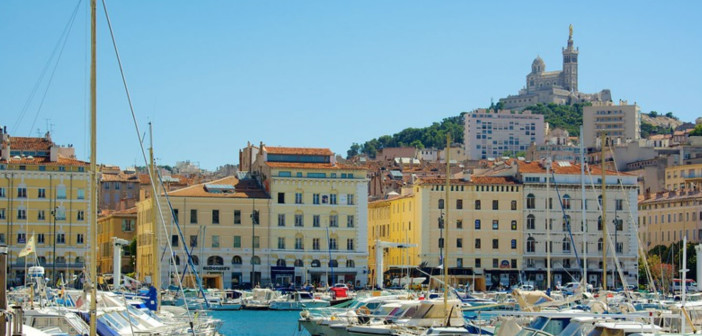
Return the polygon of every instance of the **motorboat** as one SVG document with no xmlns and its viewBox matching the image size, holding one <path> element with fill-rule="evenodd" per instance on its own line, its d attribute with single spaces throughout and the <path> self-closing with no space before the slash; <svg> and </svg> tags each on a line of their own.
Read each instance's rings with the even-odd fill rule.
<svg viewBox="0 0 702 336">
<path fill-rule="evenodd" d="M 311 293 L 302 291 L 293 291 L 288 293 L 284 296 L 275 299 L 269 302 L 269 309 L 274 310 L 300 310 L 308 308 L 321 308 L 330 306 L 330 301 L 326 300 L 315 299 Z"/>
</svg>

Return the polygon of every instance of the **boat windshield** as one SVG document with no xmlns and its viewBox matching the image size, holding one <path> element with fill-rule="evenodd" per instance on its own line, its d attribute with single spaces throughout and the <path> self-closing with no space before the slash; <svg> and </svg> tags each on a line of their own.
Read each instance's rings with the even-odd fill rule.
<svg viewBox="0 0 702 336">
<path fill-rule="evenodd" d="M 568 326 L 570 322 L 570 318 L 552 318 L 542 329 L 542 331 L 552 335 L 558 335 Z"/>
<path fill-rule="evenodd" d="M 532 328 L 537 330 L 541 330 L 546 323 L 547 323 L 549 319 L 546 317 L 538 317 L 532 321 L 529 325 L 529 328 Z"/>
<path fill-rule="evenodd" d="M 585 336 L 591 331 L 592 327 L 591 323 L 587 324 L 581 323 L 571 323 L 557 336 Z"/>
</svg>

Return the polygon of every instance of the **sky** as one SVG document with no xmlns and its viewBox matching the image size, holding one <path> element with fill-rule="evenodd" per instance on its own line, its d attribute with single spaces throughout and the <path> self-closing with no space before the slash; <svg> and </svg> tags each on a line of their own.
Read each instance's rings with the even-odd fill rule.
<svg viewBox="0 0 702 336">
<path fill-rule="evenodd" d="M 140 130 L 136 133 L 101 3 L 98 8 L 98 162 L 123 166 L 144 165 L 138 142 L 144 135 L 148 147 L 148 123 L 152 121 L 155 156 L 159 164 L 169 165 L 188 160 L 210 170 L 222 165 L 238 163 L 238 151 L 249 142 L 292 147 L 324 147 L 344 156 L 350 145 L 410 127 L 423 127 L 447 117 L 485 106 L 522 88 L 534 58 L 541 55 L 548 71 L 561 70 L 561 48 L 566 45 L 569 25 L 573 24 L 575 46 L 579 48 L 579 89 L 589 94 L 610 88 L 615 102 L 621 99 L 639 104 L 642 111 L 672 112 L 682 120 L 691 122 L 702 114 L 702 28 L 698 22 L 702 1 L 603 1 L 153 1 L 106 1 Z M 50 130 L 55 143 L 74 146 L 78 159 L 89 160 L 89 6 L 87 1 L 9 0 L 0 2 L 0 122 L 12 136 L 36 136 Z"/>
</svg>

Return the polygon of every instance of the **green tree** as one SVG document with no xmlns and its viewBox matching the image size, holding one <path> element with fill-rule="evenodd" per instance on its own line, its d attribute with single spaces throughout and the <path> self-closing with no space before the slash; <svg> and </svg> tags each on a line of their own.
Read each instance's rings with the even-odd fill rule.
<svg viewBox="0 0 702 336">
<path fill-rule="evenodd" d="M 688 135 L 691 136 L 702 136 L 702 124 L 697 124 L 699 125 L 696 125 L 692 132 Z"/>
<path fill-rule="evenodd" d="M 356 156 L 360 153 L 361 149 L 361 146 L 357 143 L 353 143 L 350 148 L 347 152 L 347 159 L 351 159 L 352 157 Z"/>
<path fill-rule="evenodd" d="M 648 115 L 653 118 L 659 117 L 658 116 L 658 115 L 657 111 L 650 111 Z"/>
</svg>

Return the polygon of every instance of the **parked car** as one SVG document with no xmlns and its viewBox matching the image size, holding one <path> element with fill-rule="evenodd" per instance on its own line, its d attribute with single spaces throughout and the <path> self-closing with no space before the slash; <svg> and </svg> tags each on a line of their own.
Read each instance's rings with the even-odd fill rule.
<svg viewBox="0 0 702 336">
<path fill-rule="evenodd" d="M 561 290 L 566 294 L 571 295 L 575 292 L 575 290 L 579 288 L 582 285 L 578 282 L 570 282 L 563 286 Z M 592 290 L 593 292 L 593 286 L 589 284 L 587 286 L 587 290 L 591 292 Z"/>
</svg>

